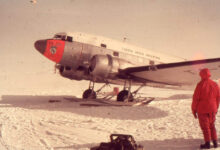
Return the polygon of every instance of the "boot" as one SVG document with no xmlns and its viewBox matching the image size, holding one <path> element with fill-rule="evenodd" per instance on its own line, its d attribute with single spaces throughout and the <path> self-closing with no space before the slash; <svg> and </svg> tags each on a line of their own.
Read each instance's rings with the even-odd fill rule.
<svg viewBox="0 0 220 150">
<path fill-rule="evenodd" d="M 205 144 L 200 145 L 200 149 L 210 149 L 210 142 L 206 142 Z"/>
<path fill-rule="evenodd" d="M 214 148 L 217 148 L 218 147 L 218 143 L 215 139 L 213 142 Z"/>
</svg>

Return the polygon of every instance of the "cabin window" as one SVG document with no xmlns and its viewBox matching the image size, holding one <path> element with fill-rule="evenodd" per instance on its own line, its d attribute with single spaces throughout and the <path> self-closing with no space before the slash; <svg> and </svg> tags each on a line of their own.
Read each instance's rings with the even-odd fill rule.
<svg viewBox="0 0 220 150">
<path fill-rule="evenodd" d="M 71 36 L 67 36 L 67 41 L 72 42 L 73 40 L 73 38 Z"/>
<path fill-rule="evenodd" d="M 119 53 L 114 51 L 113 54 L 113 56 L 119 56 Z"/>
<path fill-rule="evenodd" d="M 156 63 L 154 61 L 150 60 L 149 63 L 150 65 L 154 65 Z"/>
<path fill-rule="evenodd" d="M 101 43 L 101 47 L 106 48 L 107 47 L 106 44 Z"/>
</svg>

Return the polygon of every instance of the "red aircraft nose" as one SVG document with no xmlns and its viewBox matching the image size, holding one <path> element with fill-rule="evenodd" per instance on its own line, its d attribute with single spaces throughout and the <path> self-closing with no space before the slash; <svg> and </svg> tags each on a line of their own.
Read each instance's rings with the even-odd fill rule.
<svg viewBox="0 0 220 150">
<path fill-rule="evenodd" d="M 46 57 L 55 62 L 58 63 L 61 61 L 63 54 L 65 45 L 65 41 L 60 40 L 56 40 L 52 39 L 50 40 L 39 40 L 35 42 L 35 48 Z"/>
</svg>

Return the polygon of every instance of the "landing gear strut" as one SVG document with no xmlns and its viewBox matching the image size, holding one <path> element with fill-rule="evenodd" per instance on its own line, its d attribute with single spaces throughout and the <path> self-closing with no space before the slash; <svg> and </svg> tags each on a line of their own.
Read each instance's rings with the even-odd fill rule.
<svg viewBox="0 0 220 150">
<path fill-rule="evenodd" d="M 83 99 L 89 99 L 87 98 L 96 99 L 96 92 L 94 90 L 94 82 L 90 81 L 89 86 L 89 88 L 85 91 L 84 91 L 83 95 Z"/>
<path fill-rule="evenodd" d="M 129 84 L 127 88 L 126 81 L 125 81 L 124 85 L 124 89 L 120 92 L 119 93 L 117 96 L 117 101 L 125 102 L 123 101 L 132 102 L 133 100 L 133 96 L 131 92 L 131 80 L 129 80 Z"/>
<path fill-rule="evenodd" d="M 84 92 L 82 97 L 84 98 L 82 99 L 87 99 L 91 98 L 92 99 L 96 99 L 97 95 L 102 89 L 108 85 L 110 85 L 108 83 L 104 84 L 101 88 L 96 91 L 94 91 L 94 86 L 95 82 L 94 81 L 90 81 L 89 86 L 90 87 L 86 90 Z"/>
</svg>

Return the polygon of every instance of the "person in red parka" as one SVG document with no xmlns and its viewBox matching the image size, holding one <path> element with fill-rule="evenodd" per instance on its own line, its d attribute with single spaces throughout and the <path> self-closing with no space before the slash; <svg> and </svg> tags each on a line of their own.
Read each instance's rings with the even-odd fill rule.
<svg viewBox="0 0 220 150">
<path fill-rule="evenodd" d="M 192 104 L 192 112 L 195 118 L 197 118 L 198 116 L 200 126 L 204 136 L 205 144 L 200 145 L 201 150 L 202 149 L 210 149 L 210 142 L 212 139 L 213 143 L 215 149 L 216 147 L 217 149 L 218 145 L 217 135 L 215 127 L 216 114 L 218 110 L 219 104 L 219 96 L 220 96 L 219 92 L 219 88 L 216 82 L 212 81 L 210 78 L 211 75 L 209 69 L 205 68 L 200 71 L 201 80 L 197 85 L 194 92 Z"/>
</svg>

